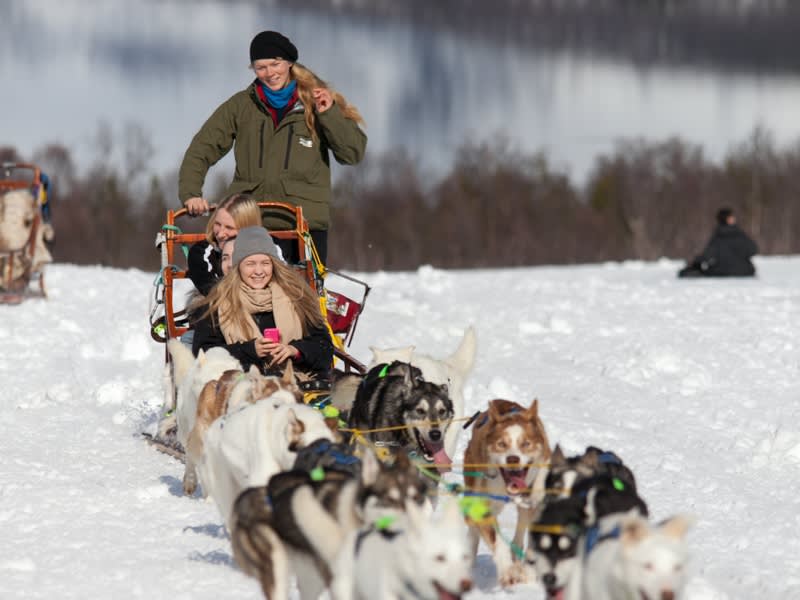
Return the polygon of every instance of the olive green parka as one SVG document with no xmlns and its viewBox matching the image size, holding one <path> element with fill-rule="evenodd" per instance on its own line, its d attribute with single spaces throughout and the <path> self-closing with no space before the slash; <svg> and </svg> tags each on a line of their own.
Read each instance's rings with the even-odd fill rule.
<svg viewBox="0 0 800 600">
<path fill-rule="evenodd" d="M 356 164 L 362 160 L 366 149 L 367 137 L 355 121 L 345 117 L 337 103 L 316 116 L 316 140 L 305 123 L 303 105 L 298 101 L 275 128 L 269 112 L 256 94 L 257 79 L 247 88 L 237 93 L 217 108 L 194 137 L 184 156 L 179 173 L 179 198 L 182 203 L 193 197 L 202 197 L 202 188 L 208 170 L 234 147 L 235 175 L 225 194 L 251 193 L 257 201 L 280 201 L 301 206 L 311 230 L 328 230 L 330 218 L 331 179 L 329 150 L 340 164 Z M 274 216 L 264 218 L 267 228 L 285 228 L 288 223 Z"/>
</svg>

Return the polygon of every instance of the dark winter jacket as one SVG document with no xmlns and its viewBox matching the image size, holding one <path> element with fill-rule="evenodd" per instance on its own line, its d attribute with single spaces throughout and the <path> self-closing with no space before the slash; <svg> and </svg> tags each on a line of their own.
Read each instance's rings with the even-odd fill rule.
<svg viewBox="0 0 800 600">
<path fill-rule="evenodd" d="M 756 270 L 750 259 L 758 252 L 758 246 L 743 230 L 736 225 L 718 225 L 702 254 L 698 256 L 684 269 L 678 274 L 682 277 L 701 276 L 729 276 L 738 277 L 753 276 Z"/>
<path fill-rule="evenodd" d="M 207 350 L 213 347 L 225 347 L 233 357 L 239 360 L 245 370 L 255 364 L 263 374 L 277 374 L 278 369 L 269 369 L 265 366 L 270 360 L 260 357 L 256 354 L 254 340 L 227 344 L 223 334 L 218 325 L 219 321 L 209 316 L 194 323 L 193 352 L 196 356 L 200 350 Z M 300 356 L 293 361 L 294 369 L 312 375 L 325 375 L 332 368 L 333 356 L 333 345 L 327 329 L 323 328 L 312 328 L 304 338 L 289 343 L 300 351 Z M 276 327 L 272 311 L 252 314 L 260 332 L 267 328 Z"/>
<path fill-rule="evenodd" d="M 244 90 L 237 93 L 217 108 L 195 136 L 185 154 L 179 173 L 179 198 L 182 203 L 192 197 L 201 197 L 203 184 L 209 168 L 229 152 L 233 146 L 236 166 L 233 180 L 225 192 L 225 196 L 235 193 L 251 193 L 257 201 L 281 201 L 301 206 L 311 230 L 328 230 L 330 217 L 331 176 L 329 150 L 340 164 L 357 164 L 365 154 L 367 138 L 356 122 L 344 116 L 339 106 L 335 103 L 325 112 L 317 114 L 316 125 L 318 140 L 314 140 L 305 122 L 303 105 L 299 102 L 287 113 L 276 127 L 268 110 L 256 92 L 257 81 Z M 273 217 L 265 219 L 266 228 L 286 228 L 288 222 Z"/>
<path fill-rule="evenodd" d="M 221 260 L 221 255 L 219 251 L 205 240 L 194 244 L 189 249 L 187 259 L 187 276 L 193 283 L 196 289 L 203 295 L 207 295 L 215 283 L 222 277 Z"/>
</svg>

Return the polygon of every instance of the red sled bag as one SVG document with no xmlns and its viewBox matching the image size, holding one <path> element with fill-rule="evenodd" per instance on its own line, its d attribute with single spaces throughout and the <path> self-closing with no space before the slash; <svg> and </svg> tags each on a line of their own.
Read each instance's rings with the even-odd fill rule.
<svg viewBox="0 0 800 600">
<path fill-rule="evenodd" d="M 361 309 L 361 304 L 358 303 L 342 294 L 326 290 L 327 301 L 326 301 L 328 321 L 334 333 L 343 334 L 349 333 L 351 328 Z"/>
</svg>

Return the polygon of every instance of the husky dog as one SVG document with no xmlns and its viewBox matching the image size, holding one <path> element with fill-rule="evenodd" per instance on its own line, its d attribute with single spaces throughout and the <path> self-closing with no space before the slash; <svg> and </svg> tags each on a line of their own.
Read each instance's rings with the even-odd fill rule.
<svg viewBox="0 0 800 600">
<path fill-rule="evenodd" d="M 278 472 L 292 468 L 297 454 L 297 450 L 321 438 L 333 441 L 334 435 L 319 411 L 307 405 L 296 403 L 293 394 L 285 390 L 280 390 L 268 398 L 245 406 L 236 412 L 227 414 L 215 420 L 206 432 L 204 456 L 198 466 L 200 478 L 208 493 L 215 501 L 225 523 L 231 532 L 232 506 L 239 493 L 249 487 L 264 485 Z"/>
<path fill-rule="evenodd" d="M 481 494 L 527 500 L 532 485 L 542 486 L 544 470 L 539 467 L 550 459 L 550 448 L 545 429 L 538 415 L 538 400 L 534 400 L 528 409 L 510 400 L 495 399 L 490 402 L 488 410 L 477 415 L 472 423 L 472 434 L 465 453 L 464 464 L 468 472 L 483 471 L 482 476 L 471 474 L 464 477 L 466 490 Z M 525 581 L 527 578 L 521 565 L 514 563 L 509 545 L 499 539 L 491 523 L 477 523 L 469 521 L 473 555 L 477 554 L 479 539 L 483 539 L 492 552 L 500 584 L 506 586 Z M 517 511 L 517 520 L 513 542 L 519 548 L 524 542 L 526 529 L 533 519 L 534 507 L 523 502 L 515 503 Z M 491 514 L 497 516 L 506 504 L 498 500 L 490 500 Z M 485 465 L 504 465 L 497 468 Z"/>
<path fill-rule="evenodd" d="M 368 600 L 375 599 L 400 600 L 405 598 L 457 600 L 472 587 L 468 541 L 460 509 L 456 501 L 452 500 L 446 503 L 443 515 L 435 518 L 429 517 L 413 502 L 408 502 L 404 516 L 391 523 L 369 524 L 349 534 L 338 557 L 331 590 L 334 600 Z"/>
<path fill-rule="evenodd" d="M 254 365 L 246 374 L 239 370 L 226 371 L 219 379 L 206 382 L 197 401 L 196 414 L 193 427 L 186 440 L 185 451 L 185 469 L 183 481 L 184 494 L 193 495 L 198 481 L 195 466 L 202 459 L 205 434 L 213 421 L 224 414 L 235 411 L 243 406 L 271 396 L 282 389 L 292 394 L 296 402 L 302 402 L 302 393 L 295 380 L 290 360 L 282 377 L 263 376 Z"/>
<path fill-rule="evenodd" d="M 464 416 L 465 407 L 464 392 L 464 383 L 474 367 L 476 352 L 476 337 L 474 328 L 470 326 L 465 331 L 458 347 L 450 356 L 443 358 L 437 358 L 417 352 L 414 346 L 410 346 L 386 349 L 370 347 L 373 356 L 369 367 L 379 364 L 391 363 L 396 360 L 408 362 L 421 370 L 425 380 L 437 384 L 446 384 L 448 388 L 448 393 L 453 403 L 454 418 L 458 419 Z M 459 428 L 453 426 L 447 431 L 444 447 L 448 456 L 453 456 L 456 451 Z"/>
<path fill-rule="evenodd" d="M 584 501 L 584 524 L 588 527 L 593 527 L 603 518 L 609 515 L 626 513 L 630 511 L 634 511 L 644 517 L 649 515 L 647 505 L 634 488 L 628 486 L 619 479 L 604 474 L 596 477 L 585 479 L 578 483 L 573 489 L 572 497 Z"/>
<path fill-rule="evenodd" d="M 600 520 L 598 542 L 592 546 L 581 543 L 576 565 L 564 591 L 564 600 L 613 600 L 633 598 L 640 600 L 678 600 L 681 596 L 686 580 L 686 566 L 688 555 L 684 539 L 692 520 L 685 516 L 676 516 L 653 527 L 643 516 L 633 510 L 629 513 L 609 515 Z"/>
<path fill-rule="evenodd" d="M 446 385 L 438 385 L 425 381 L 420 370 L 407 363 L 395 361 L 390 364 L 374 366 L 366 375 L 358 389 L 356 397 L 348 417 L 348 427 L 360 430 L 387 430 L 367 432 L 364 437 L 377 446 L 388 446 L 394 451 L 400 449 L 423 458 L 428 462 L 443 466 L 442 470 L 448 469 L 451 461 L 444 447 L 445 434 L 454 416 L 453 407 Z"/>
<path fill-rule="evenodd" d="M 545 482 L 545 487 L 551 496 L 565 498 L 570 496 L 573 488 L 583 479 L 604 475 L 618 479 L 628 488 L 636 491 L 636 481 L 632 472 L 614 452 L 605 451 L 593 446 L 589 446 L 582 455 L 566 457 L 558 443 L 552 454 Z"/>
<path fill-rule="evenodd" d="M 526 559 L 532 566 L 538 578 L 544 586 L 547 600 L 563 600 L 564 589 L 573 571 L 578 553 L 578 545 L 583 538 L 585 513 L 583 499 L 576 498 L 553 499 L 546 502 L 536 521 L 531 524 L 530 528 Z"/>
<path fill-rule="evenodd" d="M 175 385 L 177 386 L 177 405 L 174 412 L 177 423 L 177 437 L 181 445 L 185 450 L 189 434 L 194 426 L 198 399 L 205 385 L 210 381 L 219 379 L 228 370 L 243 372 L 240 362 L 232 356 L 225 348 L 215 347 L 205 351 L 200 350 L 196 359 L 190 349 L 177 339 L 172 339 L 167 344 L 168 350 L 172 358 Z M 164 434 L 171 427 L 175 425 L 175 421 L 167 416 L 159 426 L 159 433 Z"/>
<path fill-rule="evenodd" d="M 613 454 L 590 447 L 583 456 L 565 459 L 558 447 L 551 459 L 551 469 L 547 475 L 548 488 L 553 485 L 558 494 L 544 502 L 532 524 L 527 557 L 545 588 L 548 599 L 562 600 L 572 573 L 580 567 L 579 549 L 588 551 L 609 534 L 601 534 L 601 523 L 629 513 L 648 517 L 647 504 L 637 495 L 633 473 Z"/>
<path fill-rule="evenodd" d="M 248 489 L 239 496 L 233 510 L 232 542 L 235 559 L 245 572 L 260 580 L 265 597 L 272 600 L 288 598 L 290 571 L 296 572 L 301 598 L 315 599 L 330 582 L 335 561 L 346 535 L 363 524 L 385 517 L 396 518 L 405 508 L 407 499 L 419 505 L 425 501 L 427 488 L 406 456 L 401 453 L 391 467 L 383 463 L 368 449 L 361 459 L 361 471 L 354 477 L 349 460 L 343 469 L 336 460 L 334 466 L 323 467 L 320 472 L 318 458 L 330 457 L 329 453 L 311 453 L 298 458 L 302 461 L 314 457 L 304 465 L 317 464 L 311 472 L 298 469 L 275 474 L 266 486 Z M 346 451 L 334 445 L 344 456 Z"/>
</svg>

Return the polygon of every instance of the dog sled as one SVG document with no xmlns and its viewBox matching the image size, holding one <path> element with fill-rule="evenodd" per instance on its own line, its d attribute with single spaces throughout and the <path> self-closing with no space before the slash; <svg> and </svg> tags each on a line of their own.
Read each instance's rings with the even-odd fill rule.
<svg viewBox="0 0 800 600">
<path fill-rule="evenodd" d="M 44 278 L 44 266 L 53 261 L 45 242 L 53 241 L 54 231 L 49 221 L 48 178 L 35 164 L 7 162 L 0 165 L 0 304 L 17 304 L 30 297 L 46 297 Z"/>
<path fill-rule="evenodd" d="M 321 262 L 315 248 L 301 207 L 279 202 L 259 202 L 262 211 L 276 212 L 286 216 L 295 228 L 269 231 L 273 237 L 297 243 L 299 261 L 292 266 L 300 272 L 319 297 L 320 311 L 325 318 L 334 348 L 334 368 L 345 373 L 365 373 L 366 367 L 345 350 L 352 341 L 360 315 L 363 310 L 370 288 L 366 283 L 343 273 L 329 269 Z M 161 255 L 161 265 L 150 309 L 150 336 L 157 342 L 165 344 L 165 407 L 175 407 L 176 387 L 172 374 L 170 353 L 166 349 L 166 342 L 179 338 L 191 328 L 183 304 L 185 293 L 192 289 L 187 277 L 186 258 L 191 245 L 204 239 L 205 233 L 184 233 L 176 224 L 177 219 L 188 214 L 186 209 L 168 210 L 165 224 L 157 235 L 155 244 Z M 305 391 L 305 401 L 311 402 L 328 393 L 326 385 L 315 382 Z"/>
</svg>

